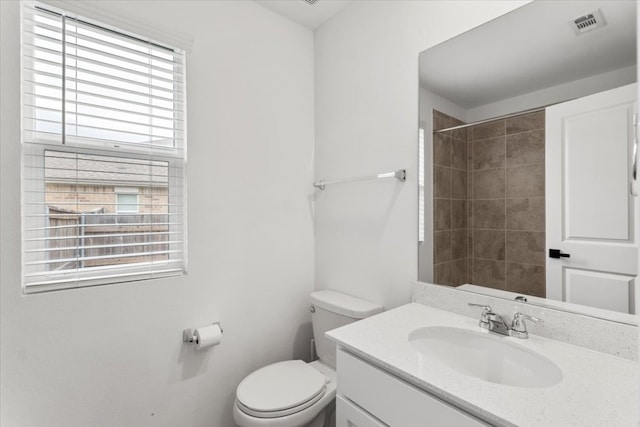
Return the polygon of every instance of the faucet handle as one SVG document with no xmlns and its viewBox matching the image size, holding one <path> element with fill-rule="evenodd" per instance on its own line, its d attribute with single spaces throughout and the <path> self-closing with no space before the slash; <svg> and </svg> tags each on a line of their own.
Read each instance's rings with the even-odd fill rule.
<svg viewBox="0 0 640 427">
<path fill-rule="evenodd" d="M 479 323 L 479 326 L 483 328 L 488 329 L 489 327 L 489 314 L 493 314 L 491 306 L 482 304 L 470 303 L 468 303 L 468 306 L 474 307 L 478 307 L 483 308 L 483 309 Z"/>
<path fill-rule="evenodd" d="M 510 335 L 515 337 L 522 338 L 528 338 L 528 332 L 526 326 L 525 320 L 531 321 L 535 323 L 542 324 L 543 320 L 539 318 L 518 312 L 514 316 L 511 324 L 511 328 Z"/>
<path fill-rule="evenodd" d="M 486 311 L 491 312 L 492 310 L 491 306 L 482 304 L 470 303 L 468 303 L 468 306 L 476 307 L 480 307 L 484 309 L 484 311 Z"/>
</svg>

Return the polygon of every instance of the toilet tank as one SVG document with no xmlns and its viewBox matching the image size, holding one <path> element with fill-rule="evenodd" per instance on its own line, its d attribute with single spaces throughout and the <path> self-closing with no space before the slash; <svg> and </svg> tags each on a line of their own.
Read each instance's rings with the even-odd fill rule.
<svg viewBox="0 0 640 427">
<path fill-rule="evenodd" d="M 334 342 L 325 337 L 325 332 L 348 324 L 361 319 L 374 315 L 383 311 L 383 307 L 378 304 L 329 290 L 324 290 L 311 293 L 311 307 L 313 331 L 317 355 L 321 361 L 335 369 L 336 361 L 336 346 Z"/>
</svg>

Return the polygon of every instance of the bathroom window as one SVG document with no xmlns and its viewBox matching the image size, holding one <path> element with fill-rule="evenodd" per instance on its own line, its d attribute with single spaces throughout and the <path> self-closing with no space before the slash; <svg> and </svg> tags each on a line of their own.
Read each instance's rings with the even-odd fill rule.
<svg viewBox="0 0 640 427">
<path fill-rule="evenodd" d="M 25 1 L 23 13 L 22 51 L 23 169 L 22 191 L 23 241 L 23 288 L 26 293 L 123 282 L 183 273 L 185 269 L 185 129 L 184 52 L 50 6 Z"/>
<path fill-rule="evenodd" d="M 115 191 L 116 195 L 116 213 L 139 213 L 138 188 L 120 188 L 116 187 Z"/>
</svg>

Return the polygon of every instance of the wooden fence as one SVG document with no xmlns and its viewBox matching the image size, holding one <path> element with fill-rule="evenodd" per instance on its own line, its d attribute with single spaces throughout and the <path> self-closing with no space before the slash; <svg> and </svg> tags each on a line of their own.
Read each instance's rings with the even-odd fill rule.
<svg viewBox="0 0 640 427">
<path fill-rule="evenodd" d="M 48 264 L 50 270 L 60 270 L 164 260 L 168 259 L 168 254 L 161 252 L 169 250 L 169 228 L 168 224 L 169 214 L 121 214 L 105 213 L 103 208 L 88 212 L 75 212 L 49 206 L 49 227 L 50 225 L 48 260 L 53 261 Z"/>
</svg>

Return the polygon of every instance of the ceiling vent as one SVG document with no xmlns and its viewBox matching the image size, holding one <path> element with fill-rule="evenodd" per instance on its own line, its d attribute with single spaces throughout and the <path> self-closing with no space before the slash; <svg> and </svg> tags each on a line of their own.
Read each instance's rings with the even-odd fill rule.
<svg viewBox="0 0 640 427">
<path fill-rule="evenodd" d="M 303 0 L 307 3 L 311 5 L 314 5 L 315 3 L 319 1 L 320 0 Z"/>
<path fill-rule="evenodd" d="M 570 25 L 576 35 L 579 35 L 602 27 L 606 25 L 606 23 L 602 15 L 601 11 L 598 9 L 594 11 L 571 20 Z"/>
</svg>

